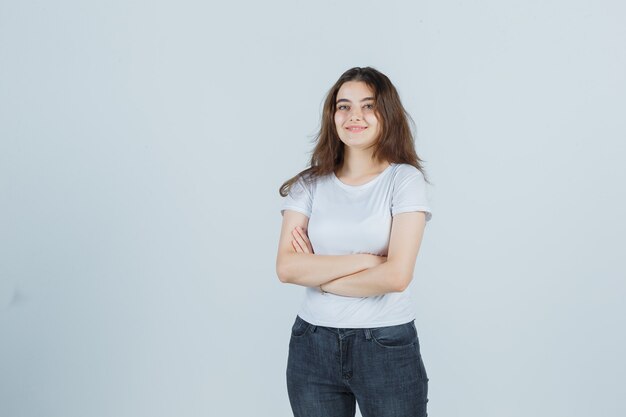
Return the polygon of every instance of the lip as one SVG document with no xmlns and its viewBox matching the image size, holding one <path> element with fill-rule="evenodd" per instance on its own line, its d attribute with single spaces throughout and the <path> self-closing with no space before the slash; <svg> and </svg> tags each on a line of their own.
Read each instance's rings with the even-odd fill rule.
<svg viewBox="0 0 626 417">
<path fill-rule="evenodd" d="M 352 133 L 359 133 L 363 131 L 368 127 L 364 126 L 360 126 L 355 125 L 351 126 L 347 126 L 346 129 L 347 130 Z"/>
</svg>

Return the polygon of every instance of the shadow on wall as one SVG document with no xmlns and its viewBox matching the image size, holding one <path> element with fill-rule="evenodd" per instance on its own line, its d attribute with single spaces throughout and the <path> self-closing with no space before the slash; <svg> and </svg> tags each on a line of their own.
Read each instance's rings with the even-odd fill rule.
<svg viewBox="0 0 626 417">
<path fill-rule="evenodd" d="M 0 280 L 0 311 L 6 310 L 14 306 L 22 303 L 26 299 L 23 295 L 19 290 L 15 282 L 8 280 Z"/>
</svg>

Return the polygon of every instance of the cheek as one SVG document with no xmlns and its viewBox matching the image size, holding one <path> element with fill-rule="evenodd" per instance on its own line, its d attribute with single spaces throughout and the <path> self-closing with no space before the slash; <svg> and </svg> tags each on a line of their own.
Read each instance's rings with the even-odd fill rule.
<svg viewBox="0 0 626 417">
<path fill-rule="evenodd" d="M 345 118 L 339 113 L 336 113 L 334 118 L 336 127 L 339 128 L 341 127 L 343 123 Z"/>
<path fill-rule="evenodd" d="M 367 119 L 368 124 L 369 124 L 372 126 L 376 126 L 377 131 L 380 127 L 380 123 L 378 118 L 373 114 L 371 114 Z"/>
</svg>

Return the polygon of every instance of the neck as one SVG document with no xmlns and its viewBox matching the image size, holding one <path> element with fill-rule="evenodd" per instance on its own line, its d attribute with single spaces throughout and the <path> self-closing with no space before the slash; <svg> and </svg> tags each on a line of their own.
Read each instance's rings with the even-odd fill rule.
<svg viewBox="0 0 626 417">
<path fill-rule="evenodd" d="M 382 171 L 390 165 L 389 162 L 377 160 L 372 158 L 372 152 L 368 150 L 356 150 L 349 148 L 345 149 L 344 160 L 339 170 L 343 176 L 352 177 L 358 177 L 374 173 L 378 173 Z"/>
</svg>

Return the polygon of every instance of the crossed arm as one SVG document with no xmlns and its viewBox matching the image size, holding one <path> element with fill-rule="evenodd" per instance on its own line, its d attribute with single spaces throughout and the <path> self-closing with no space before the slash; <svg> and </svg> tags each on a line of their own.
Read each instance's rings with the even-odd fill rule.
<svg viewBox="0 0 626 417">
<path fill-rule="evenodd" d="M 324 291 L 344 296 L 357 297 L 365 297 L 394 292 L 403 292 L 412 280 L 417 255 L 420 247 L 425 226 L 425 212 L 411 212 L 398 214 L 393 217 L 390 240 L 387 257 L 367 254 L 339 255 L 315 255 L 307 236 L 308 218 L 304 214 L 285 209 L 276 263 L 276 271 L 281 282 L 311 287 L 321 287 Z"/>
</svg>

